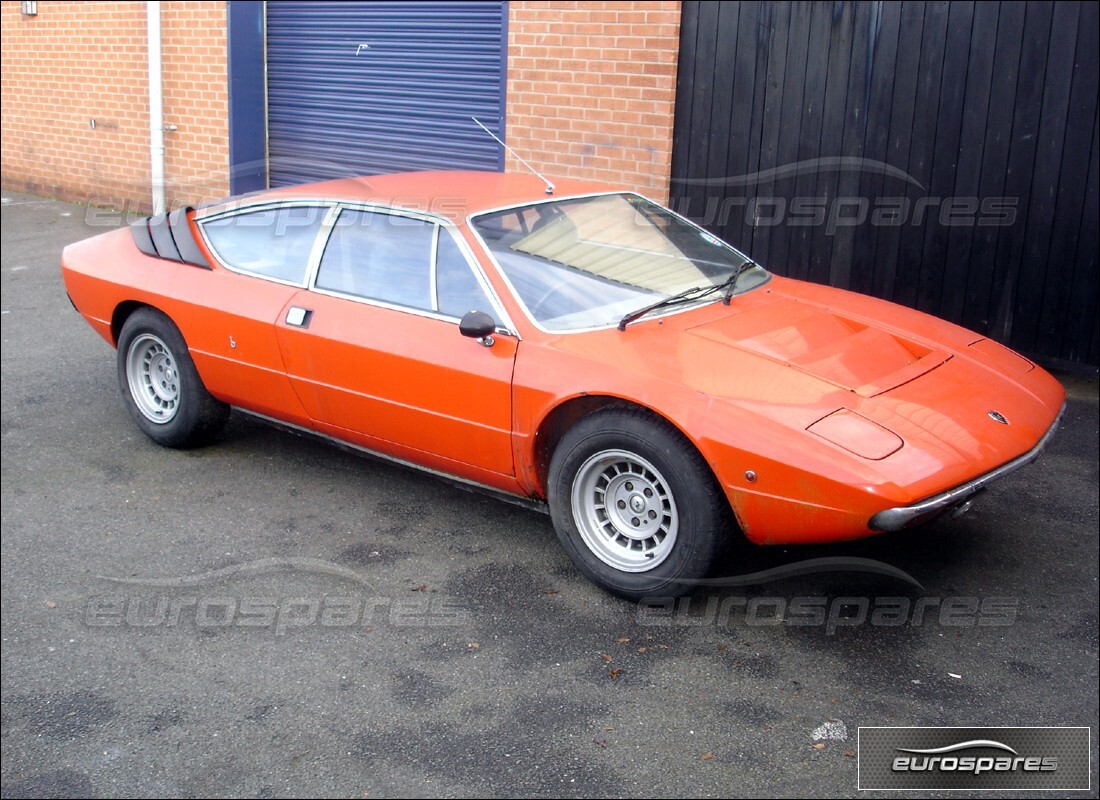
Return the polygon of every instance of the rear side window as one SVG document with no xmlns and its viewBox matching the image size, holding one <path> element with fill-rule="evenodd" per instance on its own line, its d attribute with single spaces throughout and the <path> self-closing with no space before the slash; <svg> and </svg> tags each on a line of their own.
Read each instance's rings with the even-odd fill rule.
<svg viewBox="0 0 1100 800">
<path fill-rule="evenodd" d="M 296 206 L 247 212 L 200 222 L 202 230 L 218 259 L 234 270 L 278 281 L 304 285 L 312 250 L 328 208 L 323 206 Z"/>
</svg>

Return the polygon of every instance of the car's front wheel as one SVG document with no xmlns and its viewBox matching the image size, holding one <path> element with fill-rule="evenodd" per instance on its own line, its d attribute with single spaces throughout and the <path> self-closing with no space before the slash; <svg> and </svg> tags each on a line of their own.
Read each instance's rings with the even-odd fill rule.
<svg viewBox="0 0 1100 800">
<path fill-rule="evenodd" d="M 121 391 L 130 414 L 141 430 L 158 444 L 176 448 L 193 447 L 207 442 L 224 427 L 230 408 L 209 394 L 199 376 L 182 335 L 176 326 L 166 315 L 152 308 L 141 308 L 130 315 L 122 326 L 118 343 L 118 377 Z"/>
<path fill-rule="evenodd" d="M 555 529 L 569 557 L 593 582 L 611 592 L 630 599 L 679 596 L 694 590 L 699 579 L 706 577 L 732 531 L 728 504 L 706 462 L 677 429 L 641 410 L 616 408 L 591 414 L 565 433 L 550 462 L 548 498 Z"/>
</svg>

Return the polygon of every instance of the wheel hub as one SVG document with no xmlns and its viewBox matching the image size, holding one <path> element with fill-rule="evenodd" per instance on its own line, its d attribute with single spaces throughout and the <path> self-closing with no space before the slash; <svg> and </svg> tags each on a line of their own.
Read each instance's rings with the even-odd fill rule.
<svg viewBox="0 0 1100 800">
<path fill-rule="evenodd" d="M 626 477 L 620 476 L 611 480 L 607 489 L 607 495 L 610 500 L 610 520 L 619 533 L 631 539 L 642 540 L 649 538 L 662 522 L 663 512 L 661 500 L 656 489 L 642 477 L 628 473 Z"/>
</svg>

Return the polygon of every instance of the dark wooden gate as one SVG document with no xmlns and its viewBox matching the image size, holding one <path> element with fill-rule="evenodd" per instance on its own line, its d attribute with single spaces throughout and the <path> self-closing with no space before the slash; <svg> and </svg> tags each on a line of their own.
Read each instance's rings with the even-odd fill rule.
<svg viewBox="0 0 1100 800">
<path fill-rule="evenodd" d="M 672 178 L 672 204 L 778 273 L 869 293 L 930 312 L 991 336 L 1050 365 L 1094 368 L 1098 363 L 1098 58 L 1098 3 L 1060 2 L 684 2 L 683 8 Z"/>
</svg>

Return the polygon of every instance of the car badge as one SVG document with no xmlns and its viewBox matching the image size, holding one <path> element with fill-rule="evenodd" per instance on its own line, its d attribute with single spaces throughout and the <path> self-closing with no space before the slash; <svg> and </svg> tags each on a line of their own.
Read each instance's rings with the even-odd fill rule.
<svg viewBox="0 0 1100 800">
<path fill-rule="evenodd" d="M 987 415 L 994 421 L 1004 425 L 1008 425 L 1009 423 L 1006 417 L 1002 415 L 1002 414 L 995 410 L 990 410 Z"/>
</svg>

